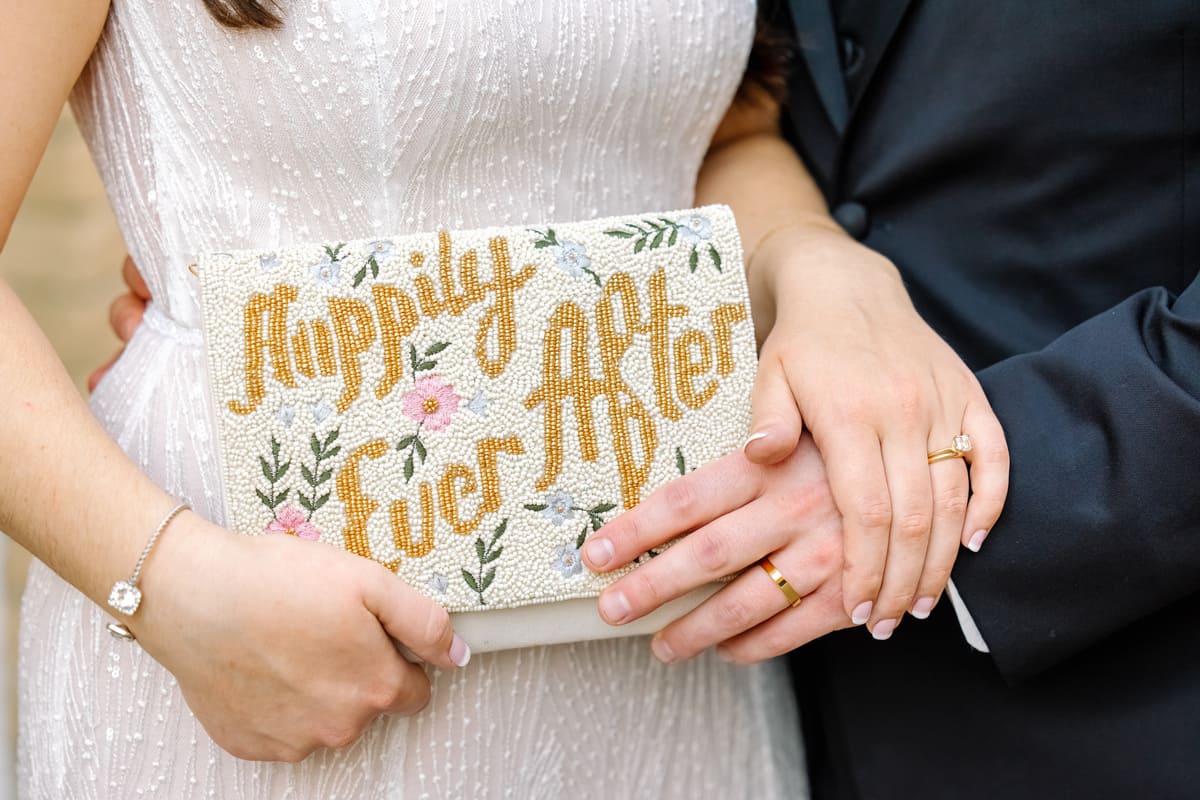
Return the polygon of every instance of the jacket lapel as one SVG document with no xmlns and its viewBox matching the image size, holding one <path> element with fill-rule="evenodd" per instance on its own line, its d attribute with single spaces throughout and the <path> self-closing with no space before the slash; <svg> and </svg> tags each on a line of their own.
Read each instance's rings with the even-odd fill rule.
<svg viewBox="0 0 1200 800">
<path fill-rule="evenodd" d="M 854 77 L 845 82 L 849 98 L 849 109 L 848 118 L 852 118 L 859 108 L 873 78 L 911 4 L 911 0 L 872 0 L 867 6 L 870 11 L 861 22 L 861 39 L 860 44 L 863 49 L 863 62 Z"/>
<path fill-rule="evenodd" d="M 844 131 L 849 115 L 849 106 L 838 51 L 838 47 L 829 0 L 789 0 L 798 46 L 806 62 L 813 82 L 829 120 L 839 134 Z"/>
</svg>

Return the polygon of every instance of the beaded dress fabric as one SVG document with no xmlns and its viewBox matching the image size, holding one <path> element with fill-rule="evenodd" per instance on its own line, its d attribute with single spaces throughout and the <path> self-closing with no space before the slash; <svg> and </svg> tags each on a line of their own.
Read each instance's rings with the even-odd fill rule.
<svg viewBox="0 0 1200 800">
<path fill-rule="evenodd" d="M 194 253 L 494 225 L 530 224 L 689 207 L 705 147 L 739 84 L 754 32 L 754 0 L 285 0 L 281 31 L 230 32 L 217 26 L 198 0 L 113 0 L 109 24 L 71 99 L 131 251 L 155 297 L 141 328 L 92 398 L 93 410 L 117 441 L 160 485 L 219 523 L 223 505 L 193 278 L 186 269 Z M 221 751 L 192 717 L 173 678 L 137 646 L 114 641 L 104 627 L 110 616 L 36 562 L 24 598 L 20 674 L 20 788 L 28 798 L 423 798 L 804 797 L 806 785 L 798 723 L 782 664 L 737 668 L 708 655 L 672 668 L 657 664 L 644 637 L 477 655 L 463 671 L 435 675 L 432 702 L 417 716 L 381 718 L 349 749 L 318 752 L 300 764 L 243 762 Z"/>
</svg>

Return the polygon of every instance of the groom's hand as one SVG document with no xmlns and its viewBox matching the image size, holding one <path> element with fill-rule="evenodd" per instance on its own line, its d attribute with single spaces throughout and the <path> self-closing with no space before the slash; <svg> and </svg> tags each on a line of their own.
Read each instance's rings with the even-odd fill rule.
<svg viewBox="0 0 1200 800">
<path fill-rule="evenodd" d="M 742 572 L 696 609 L 657 633 L 651 645 L 656 656 L 668 663 L 689 658 L 716 644 L 723 658 L 746 664 L 780 655 L 834 630 L 852 626 L 842 599 L 843 549 L 841 516 L 833 502 L 821 456 L 806 434 L 795 451 L 781 462 L 770 465 L 751 464 L 740 450 L 661 487 L 642 503 L 601 528 L 584 546 L 584 562 L 597 573 L 622 567 L 645 552 L 681 535 L 683 539 L 604 590 L 599 600 L 600 615 L 611 624 L 625 624 L 698 587 Z M 758 562 L 766 555 L 803 599 L 794 608 Z"/>
</svg>

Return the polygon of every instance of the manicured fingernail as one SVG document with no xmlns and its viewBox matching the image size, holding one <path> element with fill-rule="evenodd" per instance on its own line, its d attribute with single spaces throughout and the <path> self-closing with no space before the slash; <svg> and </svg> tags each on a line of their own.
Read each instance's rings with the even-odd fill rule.
<svg viewBox="0 0 1200 800">
<path fill-rule="evenodd" d="M 898 620 L 892 619 L 879 621 L 871 631 L 873 638 L 880 641 L 886 640 L 890 638 L 898 624 Z"/>
<path fill-rule="evenodd" d="M 667 664 L 674 662 L 675 658 L 674 652 L 667 642 L 661 636 L 655 636 L 651 642 L 651 648 L 653 653 L 662 663 Z"/>
<path fill-rule="evenodd" d="M 746 439 L 742 445 L 744 451 L 746 447 L 753 442 L 767 437 L 768 433 L 765 431 L 759 431 L 754 433 L 753 433 Z"/>
<path fill-rule="evenodd" d="M 867 601 L 857 606 L 853 611 L 852 616 L 852 622 L 856 625 L 860 625 L 865 624 L 870 617 L 873 607 L 873 602 Z"/>
<path fill-rule="evenodd" d="M 923 620 L 929 617 L 936 603 L 936 598 L 932 597 L 925 597 L 919 599 L 914 605 L 911 610 L 911 615 L 916 618 Z"/>
<path fill-rule="evenodd" d="M 459 635 L 454 634 L 449 651 L 450 660 L 459 667 L 465 667 L 469 662 L 471 658 L 471 651 L 468 645 Z"/>
<path fill-rule="evenodd" d="M 977 530 L 972 536 L 967 545 L 967 548 L 973 552 L 979 552 L 988 534 L 988 530 Z"/>
<path fill-rule="evenodd" d="M 621 624 L 631 615 L 631 607 L 625 595 L 619 591 L 609 591 L 601 594 L 599 601 L 599 610 L 602 617 L 610 624 Z"/>
<path fill-rule="evenodd" d="M 615 554 L 615 550 L 611 541 L 606 538 L 597 538 L 588 541 L 584 548 L 585 554 L 594 567 L 598 568 L 602 568 L 611 561 Z"/>
</svg>

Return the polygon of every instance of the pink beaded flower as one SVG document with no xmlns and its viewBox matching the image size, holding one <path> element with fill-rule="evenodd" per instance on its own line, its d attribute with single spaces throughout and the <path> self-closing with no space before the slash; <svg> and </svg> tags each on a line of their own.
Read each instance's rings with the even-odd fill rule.
<svg viewBox="0 0 1200 800">
<path fill-rule="evenodd" d="M 446 383 L 440 376 L 431 375 L 418 378 L 413 389 L 403 396 L 403 413 L 419 423 L 424 428 L 431 431 L 438 431 L 447 427 L 461 400 L 451 385 Z"/>
<path fill-rule="evenodd" d="M 283 534 L 295 536 L 301 539 L 312 541 L 320 540 L 320 533 L 314 525 L 309 522 L 304 512 L 291 506 L 284 506 L 278 513 L 276 518 L 271 520 L 266 527 L 266 532 L 272 534 Z"/>
</svg>

